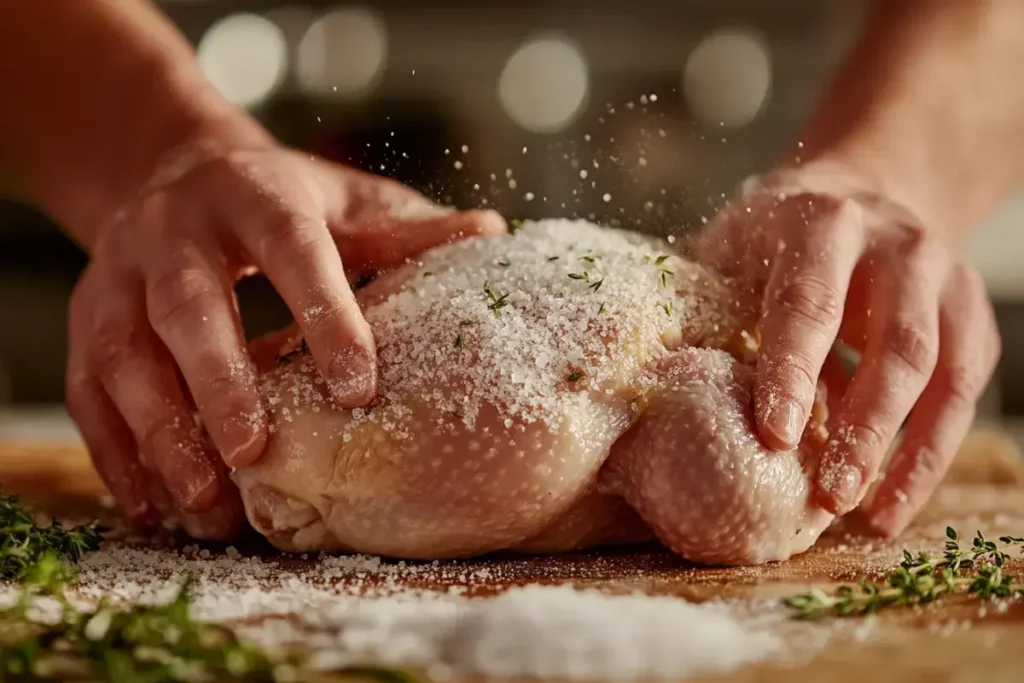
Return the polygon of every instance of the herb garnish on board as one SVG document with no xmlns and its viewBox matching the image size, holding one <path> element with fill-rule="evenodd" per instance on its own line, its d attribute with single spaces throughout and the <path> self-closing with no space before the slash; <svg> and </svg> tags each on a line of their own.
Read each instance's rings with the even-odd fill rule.
<svg viewBox="0 0 1024 683">
<path fill-rule="evenodd" d="M 957 531 L 948 526 L 946 532 L 947 540 L 942 554 L 934 557 L 924 551 L 916 554 L 903 550 L 903 560 L 898 568 L 887 576 L 884 582 L 875 582 L 862 579 L 855 585 L 844 585 L 830 593 L 817 589 L 784 599 L 783 604 L 793 610 L 796 618 L 815 619 L 827 616 L 850 616 L 868 614 L 890 606 L 926 604 L 957 593 L 963 593 L 983 599 L 1018 597 L 1024 594 L 1024 582 L 1006 573 L 1005 568 L 1013 550 L 1024 552 L 1024 538 L 1004 536 L 994 542 L 977 533 L 970 548 L 961 548 Z"/>
<path fill-rule="evenodd" d="M 191 578 L 186 577 L 172 601 L 157 605 L 110 604 L 104 601 L 92 608 L 79 608 L 68 598 L 64 588 L 74 579 L 75 563 L 84 553 L 99 548 L 100 530 L 97 524 L 67 528 L 55 523 L 39 527 L 15 496 L 0 496 L 0 565 L 3 579 L 19 581 L 21 590 L 13 605 L 0 610 L 0 680 L 35 681 L 108 680 L 120 683 L 149 683 L 176 681 L 236 680 L 277 682 L 302 680 L 304 655 L 271 654 L 239 638 L 230 628 L 194 619 L 191 614 Z M 390 683 L 413 683 L 420 679 L 405 670 L 382 666 L 364 665 L 330 671 L 334 678 L 375 680 Z M 49 618 L 37 618 L 35 610 L 44 600 L 50 602 Z"/>
</svg>

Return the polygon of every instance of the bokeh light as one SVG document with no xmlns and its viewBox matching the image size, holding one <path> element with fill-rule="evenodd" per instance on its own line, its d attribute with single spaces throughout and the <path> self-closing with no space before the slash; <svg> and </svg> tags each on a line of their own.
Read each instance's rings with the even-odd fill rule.
<svg viewBox="0 0 1024 683">
<path fill-rule="evenodd" d="M 749 125 L 760 114 L 769 98 L 772 84 L 772 69 L 771 56 L 766 42 L 758 35 L 749 30 L 732 28 L 720 30 L 704 38 L 690 54 L 685 65 L 683 82 L 685 96 L 696 118 L 705 125 L 735 128 Z"/>
<path fill-rule="evenodd" d="M 550 35 L 531 39 L 518 48 L 508 60 L 499 78 L 498 95 L 503 108 L 513 121 L 525 129 L 538 133 L 553 133 L 567 128 L 582 110 L 588 96 L 589 78 L 585 57 L 574 43 L 563 37 Z"/>
<path fill-rule="evenodd" d="M 237 105 L 248 108 L 255 107 L 267 99 L 283 81 L 288 69 L 288 51 L 285 37 L 279 27 L 266 18 L 254 14 L 242 13 L 227 16 L 212 25 L 201 39 L 197 47 L 198 58 L 203 71 L 225 97 Z"/>
<path fill-rule="evenodd" d="M 300 86 L 309 92 L 326 97 L 348 98 L 366 95 L 376 84 L 387 62 L 388 50 L 387 32 L 383 20 L 370 10 L 356 7 L 334 9 L 312 23 L 299 44 L 296 67 L 296 77 Z"/>
</svg>

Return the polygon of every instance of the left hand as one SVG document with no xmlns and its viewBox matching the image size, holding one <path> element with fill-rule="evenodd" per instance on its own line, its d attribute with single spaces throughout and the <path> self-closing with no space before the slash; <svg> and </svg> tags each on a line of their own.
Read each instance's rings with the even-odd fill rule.
<svg viewBox="0 0 1024 683">
<path fill-rule="evenodd" d="M 961 255 L 849 169 L 811 165 L 779 172 L 761 181 L 725 210 L 696 241 L 696 256 L 748 288 L 763 302 L 759 325 L 761 348 L 754 391 L 755 417 L 762 440 L 772 449 L 795 447 L 808 421 L 817 382 L 836 341 L 860 351 L 862 359 L 853 377 L 836 384 L 829 375 L 830 392 L 840 390 L 838 414 L 830 417 L 830 437 L 821 455 L 813 495 L 818 505 L 837 515 L 847 514 L 860 505 L 909 415 L 902 440 L 875 495 L 863 511 L 867 524 L 882 535 L 900 534 L 929 499 L 949 467 L 974 418 L 977 402 L 1000 356 L 1000 337 L 982 277 Z"/>
</svg>

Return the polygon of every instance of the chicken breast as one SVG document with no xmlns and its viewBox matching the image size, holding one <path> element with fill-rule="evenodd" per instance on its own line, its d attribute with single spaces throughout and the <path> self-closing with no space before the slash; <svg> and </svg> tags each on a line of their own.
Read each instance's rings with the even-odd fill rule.
<svg viewBox="0 0 1024 683">
<path fill-rule="evenodd" d="M 380 399 L 368 409 L 343 410 L 332 403 L 324 383 L 298 337 L 282 345 L 278 362 L 264 369 L 261 388 L 272 411 L 272 433 L 266 453 L 255 465 L 234 471 L 250 523 L 280 549 L 296 551 L 335 550 L 424 559 L 472 556 L 499 550 L 555 552 L 656 538 L 692 561 L 734 564 L 784 559 L 809 547 L 832 519 L 807 503 L 817 424 L 799 450 L 767 453 L 753 434 L 749 391 L 753 353 L 749 311 L 721 278 L 677 254 L 659 240 L 578 221 L 549 220 L 526 224 L 513 234 L 472 239 L 438 248 L 360 291 L 360 302 L 379 347 Z"/>
</svg>

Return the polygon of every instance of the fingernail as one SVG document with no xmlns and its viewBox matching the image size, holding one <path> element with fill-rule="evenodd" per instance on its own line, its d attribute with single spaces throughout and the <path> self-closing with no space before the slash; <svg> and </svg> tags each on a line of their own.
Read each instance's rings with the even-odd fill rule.
<svg viewBox="0 0 1024 683">
<path fill-rule="evenodd" d="M 219 489 L 219 483 L 215 472 L 203 472 L 178 486 L 174 492 L 174 496 L 179 506 L 185 511 L 196 512 L 206 511 L 212 506 L 216 499 Z"/>
<path fill-rule="evenodd" d="M 820 491 L 825 494 L 826 500 L 831 500 L 831 505 L 825 506 L 829 511 L 838 516 L 844 515 L 854 509 L 858 503 L 862 480 L 860 470 L 844 463 L 829 463 L 824 464 L 819 471 L 817 479 L 817 485 Z"/>
<path fill-rule="evenodd" d="M 901 491 L 897 491 L 883 503 L 870 512 L 867 520 L 872 529 L 881 535 L 888 537 L 894 537 L 903 532 L 912 520 L 915 511 L 909 504 L 909 497 Z"/>
<path fill-rule="evenodd" d="M 377 382 L 376 362 L 373 353 L 366 348 L 359 345 L 353 346 L 335 353 L 331 363 L 328 385 L 332 394 L 342 407 L 349 408 L 364 406 L 372 400 L 376 394 Z"/>
<path fill-rule="evenodd" d="M 767 413 L 766 426 L 777 439 L 788 447 L 793 448 L 799 443 L 804 424 L 804 412 L 793 400 L 787 400 L 772 407 Z"/>
<path fill-rule="evenodd" d="M 242 467 L 253 463 L 261 455 L 263 444 L 263 432 L 261 428 L 265 414 L 264 410 L 261 405 L 257 411 L 250 415 L 243 415 L 226 420 L 222 426 L 222 455 L 225 463 L 230 467 Z"/>
</svg>

